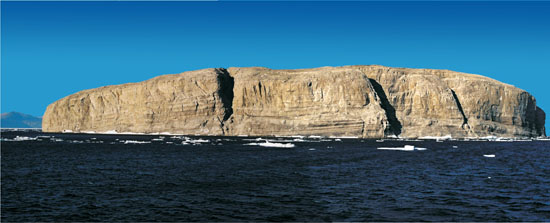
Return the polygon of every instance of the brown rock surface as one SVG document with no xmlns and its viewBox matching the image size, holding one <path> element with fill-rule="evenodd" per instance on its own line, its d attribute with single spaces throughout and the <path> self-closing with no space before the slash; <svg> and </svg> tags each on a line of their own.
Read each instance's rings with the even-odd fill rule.
<svg viewBox="0 0 550 223">
<path fill-rule="evenodd" d="M 164 75 L 143 82 L 103 87 L 79 92 L 63 98 L 48 106 L 43 119 L 43 132 L 60 132 L 66 130 L 77 132 L 87 131 L 104 132 L 114 130 L 118 132 L 141 132 L 145 133 L 162 132 L 167 132 L 183 134 L 208 134 L 223 135 L 221 124 L 227 112 L 224 106 L 224 90 L 220 83 L 231 79 L 224 69 L 205 69 L 187 72 L 175 75 Z"/>
<path fill-rule="evenodd" d="M 229 72 L 235 79 L 233 106 L 233 115 L 227 132 L 233 135 L 313 135 L 336 136 L 353 136 L 377 138 L 384 137 L 388 124 L 385 112 L 376 93 L 367 76 L 357 69 L 325 67 L 323 68 L 296 70 L 273 70 L 265 68 L 228 68 Z"/>
<path fill-rule="evenodd" d="M 374 65 L 368 66 L 326 67 L 310 69 L 288 70 L 274 70 L 260 67 L 198 70 L 174 75 L 164 75 L 143 82 L 111 86 L 82 91 L 59 100 L 48 106 L 43 118 L 43 132 L 58 132 L 69 130 L 76 132 L 89 131 L 102 132 L 115 130 L 119 132 L 168 132 L 180 134 L 225 135 L 300 135 L 353 136 L 371 138 L 380 138 L 395 135 L 412 138 L 426 136 L 481 137 L 491 135 L 509 137 L 530 137 L 545 135 L 544 128 L 545 114 L 536 104 L 534 97 L 521 89 L 482 76 L 445 70 L 394 68 Z"/>
</svg>

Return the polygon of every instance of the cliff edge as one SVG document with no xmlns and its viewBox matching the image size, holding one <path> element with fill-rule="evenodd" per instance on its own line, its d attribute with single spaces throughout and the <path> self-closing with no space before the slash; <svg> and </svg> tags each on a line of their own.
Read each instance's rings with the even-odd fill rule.
<svg viewBox="0 0 550 223">
<path fill-rule="evenodd" d="M 324 67 L 311 69 L 277 70 L 260 67 L 206 69 L 171 75 L 163 75 L 146 81 L 86 90 L 65 97 L 49 105 L 43 117 L 43 132 L 126 132 L 186 134 L 235 136 L 239 135 L 262 136 L 274 135 L 283 136 L 299 135 L 350 136 L 366 138 L 402 137 L 413 138 L 428 136 L 451 136 L 455 138 L 495 136 L 504 137 L 528 137 L 545 136 L 545 113 L 536 104 L 535 98 L 525 91 L 483 76 L 444 70 L 397 68 L 373 65 L 367 66 Z"/>
</svg>

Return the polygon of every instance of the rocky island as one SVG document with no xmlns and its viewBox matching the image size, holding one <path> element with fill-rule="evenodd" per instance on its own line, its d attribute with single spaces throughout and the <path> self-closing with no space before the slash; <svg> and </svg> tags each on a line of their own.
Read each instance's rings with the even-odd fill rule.
<svg viewBox="0 0 550 223">
<path fill-rule="evenodd" d="M 375 65 L 364 66 L 323 67 L 310 69 L 276 70 L 260 67 L 206 69 L 171 75 L 163 75 L 143 82 L 101 87 L 82 91 L 63 98 L 49 105 L 43 117 L 43 132 L 125 132 L 236 136 L 240 135 L 259 136 L 278 136 L 309 135 L 372 138 L 400 137 L 407 138 L 451 136 L 457 138 L 495 136 L 500 137 L 530 137 L 545 136 L 545 112 L 536 105 L 536 99 L 527 92 L 513 86 L 483 76 L 446 70 L 395 68 Z"/>
</svg>

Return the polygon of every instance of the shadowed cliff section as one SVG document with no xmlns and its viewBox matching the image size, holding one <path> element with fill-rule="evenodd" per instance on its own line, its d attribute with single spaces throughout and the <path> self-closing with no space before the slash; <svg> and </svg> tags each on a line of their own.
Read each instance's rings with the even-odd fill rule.
<svg viewBox="0 0 550 223">
<path fill-rule="evenodd" d="M 233 114 L 233 110 L 232 106 L 234 94 L 233 90 L 234 86 L 234 79 L 225 68 L 219 68 L 218 70 L 217 68 L 218 76 L 219 88 L 218 93 L 220 96 L 225 112 L 223 119 L 223 122 L 227 121 L 231 116 Z"/>
<path fill-rule="evenodd" d="M 464 129 L 464 128 L 468 128 L 469 130 L 468 119 L 465 114 L 461 104 L 454 90 L 451 89 L 451 92 L 454 98 L 458 108 L 463 118 L 463 122 L 461 127 Z"/>
<path fill-rule="evenodd" d="M 371 83 L 376 93 L 380 99 L 381 101 L 381 107 L 386 111 L 386 115 L 389 123 L 390 123 L 390 127 L 391 133 L 392 133 L 396 136 L 400 136 L 402 127 L 401 123 L 396 116 L 396 112 L 395 109 L 388 100 L 383 88 L 376 80 L 369 78 L 369 80 Z M 389 135 L 391 134 L 386 134 Z"/>
<path fill-rule="evenodd" d="M 536 120 L 535 127 L 536 125 L 537 134 L 540 136 L 546 136 L 545 125 L 546 114 L 545 113 L 541 108 L 537 106 L 536 109 Z"/>
</svg>

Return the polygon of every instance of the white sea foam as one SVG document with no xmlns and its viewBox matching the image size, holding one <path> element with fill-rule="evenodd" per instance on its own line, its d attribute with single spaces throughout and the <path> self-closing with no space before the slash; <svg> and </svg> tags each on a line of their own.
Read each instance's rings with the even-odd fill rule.
<svg viewBox="0 0 550 223">
<path fill-rule="evenodd" d="M 412 145 L 406 145 L 403 147 L 380 147 L 376 149 L 383 150 L 389 150 L 406 151 L 421 151 L 426 150 L 426 148 L 416 147 Z"/>
</svg>

